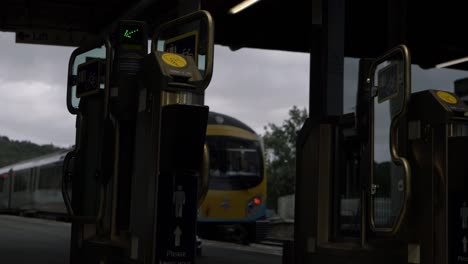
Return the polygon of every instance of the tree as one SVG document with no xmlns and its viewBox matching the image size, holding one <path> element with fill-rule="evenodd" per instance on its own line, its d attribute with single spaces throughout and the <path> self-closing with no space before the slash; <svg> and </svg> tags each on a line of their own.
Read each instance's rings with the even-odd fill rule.
<svg viewBox="0 0 468 264">
<path fill-rule="evenodd" d="M 29 141 L 19 141 L 10 139 L 5 136 L 0 136 L 0 167 L 2 167 L 16 163 L 21 161 L 30 159 L 55 152 L 66 150 L 51 144 L 43 145 L 38 145 Z"/>
<path fill-rule="evenodd" d="M 294 105 L 289 111 L 289 118 L 283 121 L 281 126 L 269 122 L 264 128 L 265 132 L 263 139 L 266 155 L 266 165 L 268 181 L 268 194 L 267 203 L 269 208 L 276 209 L 278 197 L 285 195 L 291 194 L 295 192 L 296 160 L 296 145 L 297 133 L 301 128 L 307 117 L 307 113 L 306 109 L 300 109 Z"/>
</svg>

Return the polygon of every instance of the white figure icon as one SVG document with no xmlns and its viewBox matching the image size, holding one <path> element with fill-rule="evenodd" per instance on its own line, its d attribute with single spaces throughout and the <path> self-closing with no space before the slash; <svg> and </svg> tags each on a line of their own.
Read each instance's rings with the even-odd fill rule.
<svg viewBox="0 0 468 264">
<path fill-rule="evenodd" d="M 464 254 L 468 253 L 468 240 L 465 235 L 462 240 L 463 248 L 463 253 L 466 253 Z"/>
<path fill-rule="evenodd" d="M 185 203 L 185 193 L 181 185 L 178 185 L 177 187 L 177 191 L 174 192 L 173 197 L 173 202 L 175 206 L 175 215 L 177 218 L 181 218 L 183 214 L 183 207 Z"/>
<path fill-rule="evenodd" d="M 460 209 L 460 215 L 462 223 L 462 227 L 463 229 L 467 229 L 468 227 L 468 210 L 467 203 L 465 202 L 463 202 L 463 206 Z"/>
<path fill-rule="evenodd" d="M 177 226 L 174 232 L 174 243 L 176 247 L 179 247 L 181 243 L 181 238 L 182 232 L 179 226 Z"/>
</svg>

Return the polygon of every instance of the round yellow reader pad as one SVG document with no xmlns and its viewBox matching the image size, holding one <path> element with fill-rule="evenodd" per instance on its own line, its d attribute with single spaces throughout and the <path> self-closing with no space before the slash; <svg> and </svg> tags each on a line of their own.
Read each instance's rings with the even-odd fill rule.
<svg viewBox="0 0 468 264">
<path fill-rule="evenodd" d="M 162 55 L 162 60 L 167 64 L 173 67 L 180 68 L 186 67 L 187 63 L 186 59 L 181 56 L 177 54 L 171 53 L 166 53 Z"/>
<path fill-rule="evenodd" d="M 449 104 L 456 104 L 458 101 L 456 97 L 449 93 L 444 91 L 437 91 L 437 95 L 440 99 Z"/>
</svg>

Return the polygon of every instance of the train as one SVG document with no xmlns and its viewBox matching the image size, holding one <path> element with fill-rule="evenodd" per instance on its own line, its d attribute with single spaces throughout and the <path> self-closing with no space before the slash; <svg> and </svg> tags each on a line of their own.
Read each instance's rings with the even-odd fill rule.
<svg viewBox="0 0 468 264">
<path fill-rule="evenodd" d="M 45 214 L 61 216 L 65 216 L 67 213 L 63 199 L 61 190 L 62 178 L 62 166 L 67 150 L 54 153 L 21 162 L 0 168 L 0 212 L 16 213 L 23 214 Z"/>
<path fill-rule="evenodd" d="M 206 141 L 209 153 L 209 189 L 198 211 L 198 227 L 200 236 L 210 238 L 215 234 L 222 234 L 224 239 L 232 240 L 244 243 L 253 240 L 259 223 L 265 219 L 267 190 L 266 181 L 264 152 L 260 137 L 248 126 L 235 118 L 215 112 L 209 112 Z M 66 218 L 67 211 L 62 196 L 62 165 L 67 151 L 61 151 L 0 168 L 0 212 L 35 215 L 48 215 Z"/>
<path fill-rule="evenodd" d="M 206 142 L 209 152 L 209 190 L 204 201 L 199 208 L 198 223 L 198 234 L 203 238 L 228 240 L 245 244 L 254 241 L 261 240 L 266 232 L 266 208 L 267 186 L 265 167 L 265 159 L 262 141 L 255 131 L 237 119 L 223 114 L 211 113 L 208 120 Z"/>
</svg>

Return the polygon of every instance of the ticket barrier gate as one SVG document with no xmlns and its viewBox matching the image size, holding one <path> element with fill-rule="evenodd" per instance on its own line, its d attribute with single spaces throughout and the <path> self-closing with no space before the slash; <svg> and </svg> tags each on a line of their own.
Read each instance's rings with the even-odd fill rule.
<svg viewBox="0 0 468 264">
<path fill-rule="evenodd" d="M 107 170 L 109 160 L 102 157 L 109 157 L 109 149 L 105 147 L 111 144 L 112 138 L 112 131 L 106 117 L 106 90 L 102 88 L 106 85 L 108 80 L 106 76 L 109 68 L 106 60 L 110 46 L 80 47 L 73 52 L 70 59 L 67 88 L 67 105 L 69 112 L 76 115 L 76 137 L 75 148 L 65 156 L 63 169 L 62 192 L 72 226 L 70 255 L 71 263 L 82 263 L 88 261 L 84 257 L 83 241 L 98 234 L 102 235 L 106 232 L 103 221 L 105 219 L 102 204 L 108 191 L 112 171 Z M 103 135 L 107 135 L 104 140 Z"/>
<path fill-rule="evenodd" d="M 139 61 L 147 52 L 147 41 L 144 23 L 136 21 L 121 21 L 104 41 L 95 46 L 81 47 L 72 52 L 69 65 L 69 77 L 67 93 L 67 105 L 70 112 L 77 115 L 77 132 L 75 149 L 68 154 L 64 161 L 64 176 L 62 192 L 72 224 L 72 232 L 70 258 L 71 263 L 96 263 L 110 255 L 118 259 L 125 255 L 120 252 L 125 249 L 129 218 L 129 182 L 132 164 L 132 159 L 122 159 L 123 154 L 132 155 L 134 122 L 135 116 L 133 109 L 134 101 L 132 86 L 136 74 L 139 70 Z M 69 189 L 70 183 L 72 186 L 71 195 Z"/>
<path fill-rule="evenodd" d="M 133 220 L 132 229 L 134 240 L 151 241 L 152 247 L 140 248 L 138 258 L 153 258 L 153 263 L 194 263 L 196 242 L 196 223 L 198 203 L 198 184 L 202 176 L 207 177 L 207 172 L 202 163 L 207 163 L 207 152 L 204 146 L 209 107 L 204 106 L 204 92 L 210 81 L 213 67 L 213 49 L 214 45 L 212 19 L 207 12 L 199 12 L 163 25 L 153 39 L 153 51 L 143 61 L 138 94 L 138 113 L 136 133 L 135 166 L 132 195 Z M 135 211 L 145 204 L 156 209 L 148 215 L 148 211 Z M 151 232 L 140 223 L 147 221 L 153 226 Z M 154 198 L 148 204 L 148 197 Z M 179 51 L 186 51 L 184 55 Z"/>
<path fill-rule="evenodd" d="M 409 240 L 420 248 L 420 263 L 438 263 L 445 264 L 464 263 L 468 261 L 468 251 L 467 247 L 468 231 L 467 221 L 468 217 L 468 181 L 466 177 L 468 173 L 468 159 L 464 153 L 468 147 L 468 106 L 455 94 L 443 91 L 430 90 L 412 94 L 409 106 L 408 117 L 409 160 L 412 168 L 413 189 L 411 205 L 409 209 Z"/>
<path fill-rule="evenodd" d="M 317 194 L 312 202 L 317 206 L 310 216 L 302 210 L 301 200 L 297 200 L 295 246 L 294 263 L 404 263 L 441 264 L 464 263 L 468 261 L 468 182 L 465 178 L 468 172 L 467 158 L 463 154 L 468 146 L 468 106 L 453 93 L 430 90 L 411 94 L 409 50 L 402 45 L 376 60 L 361 60 L 356 121 L 355 126 L 324 123 L 315 128 L 308 122 L 304 127 L 315 137 L 299 136 L 302 145 L 297 160 L 307 159 L 307 149 L 320 150 L 320 156 L 316 156 L 313 162 L 304 163 L 298 167 L 298 173 L 316 168 L 321 172 L 314 180 L 317 187 Z M 358 156 L 350 155 L 356 161 L 352 171 L 357 167 L 359 178 L 354 198 L 346 196 L 351 188 L 349 174 L 342 164 L 354 164 L 347 158 L 339 158 L 340 149 L 354 144 L 348 141 L 359 142 L 360 148 Z M 307 225 L 304 221 L 308 216 L 314 220 Z M 300 191 L 305 182 L 299 182 L 296 188 Z M 334 162 L 340 162 L 334 168 Z M 335 147 L 335 154 L 330 150 Z"/>
<path fill-rule="evenodd" d="M 211 16 L 206 12 L 200 11 L 161 26 L 153 39 L 153 51 L 147 56 L 145 24 L 137 21 L 122 21 L 104 42 L 106 47 L 81 47 L 74 52 L 70 60 L 67 102 L 70 112 L 77 115 L 77 142 L 74 150 L 68 154 L 64 164 L 63 194 L 72 223 L 71 263 L 162 263 L 166 261 L 183 261 L 190 264 L 194 262 L 197 197 L 202 196 L 197 191 L 197 185 L 203 156 L 206 164 L 207 151 L 203 149 L 208 112 L 208 108 L 202 105 L 204 92 L 211 79 L 213 56 L 213 29 Z M 170 249 L 162 249 L 172 240 Z M 163 233 L 173 227 L 171 233 Z M 170 210 L 175 215 L 167 215 Z M 70 182 L 73 189 L 70 194 Z"/>
<path fill-rule="evenodd" d="M 398 237 L 406 214 L 404 205 L 409 201 L 408 165 L 396 139 L 404 124 L 402 118 L 406 110 L 410 92 L 409 52 L 403 45 L 390 51 L 378 59 L 361 61 L 357 101 L 356 114 L 316 121 L 308 120 L 299 134 L 298 141 L 296 196 L 294 263 L 406 263 L 407 258 L 405 241 Z M 397 191 L 382 182 L 382 178 L 398 180 L 403 179 L 403 184 Z M 384 138 L 383 145 L 375 145 L 375 137 Z M 384 128 L 377 130 L 373 128 L 382 126 L 374 124 L 382 121 Z M 395 167 L 400 172 L 393 176 Z M 385 171 L 379 170 L 381 162 Z M 381 204 L 387 205 L 382 211 Z M 395 203 L 388 203 L 395 199 Z"/>
</svg>

